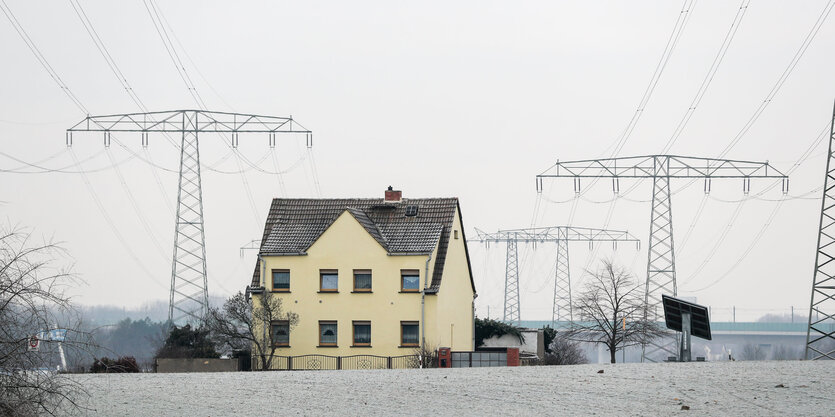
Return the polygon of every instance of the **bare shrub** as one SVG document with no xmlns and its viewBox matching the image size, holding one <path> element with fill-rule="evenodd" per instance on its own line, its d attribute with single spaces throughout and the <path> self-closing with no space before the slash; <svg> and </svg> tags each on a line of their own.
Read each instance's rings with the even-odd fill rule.
<svg viewBox="0 0 835 417">
<path fill-rule="evenodd" d="M 79 331 L 80 319 L 63 290 L 79 283 L 58 260 L 65 254 L 60 248 L 50 242 L 34 243 L 30 232 L 18 228 L 0 226 L 0 325 L 0 403 L 0 416 L 22 416 L 65 413 L 80 410 L 79 402 L 86 393 L 82 386 L 58 371 L 58 349 L 71 353 L 87 350 L 91 346 L 89 334 Z M 62 329 L 67 329 L 66 337 L 60 345 L 55 341 L 42 341 L 38 351 L 30 351 L 28 345 L 31 337 L 56 327 L 60 322 Z"/>
<path fill-rule="evenodd" d="M 781 344 L 774 347 L 772 351 L 771 360 L 798 360 L 802 358 L 802 351 L 800 347 L 796 346 L 790 346 Z"/>
<path fill-rule="evenodd" d="M 756 344 L 750 344 L 750 343 L 743 346 L 741 351 L 739 355 L 739 359 L 742 360 L 752 361 L 765 360 L 766 356 L 766 352 L 760 345 Z"/>
<path fill-rule="evenodd" d="M 558 331 L 549 345 L 549 349 L 542 359 L 542 365 L 566 365 L 585 364 L 589 362 L 580 346 L 580 343 L 572 340 Z"/>
<path fill-rule="evenodd" d="M 413 349 L 413 355 L 415 356 L 414 363 L 415 368 L 439 368 L 439 356 L 437 347 L 427 345 L 422 347 L 417 347 Z"/>
</svg>

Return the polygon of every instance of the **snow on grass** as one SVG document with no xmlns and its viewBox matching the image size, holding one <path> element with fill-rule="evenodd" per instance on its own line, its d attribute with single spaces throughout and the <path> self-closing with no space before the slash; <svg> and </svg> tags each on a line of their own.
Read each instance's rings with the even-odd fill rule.
<svg viewBox="0 0 835 417">
<path fill-rule="evenodd" d="M 313 371 L 181 374 L 105 374 L 76 376 L 91 392 L 86 405 L 95 409 L 89 415 L 116 416 L 369 415 L 613 415 L 712 415 L 745 416 L 780 415 L 835 416 L 835 362 L 713 362 L 680 364 L 674 363 L 454 369 L 355 371 Z"/>
</svg>

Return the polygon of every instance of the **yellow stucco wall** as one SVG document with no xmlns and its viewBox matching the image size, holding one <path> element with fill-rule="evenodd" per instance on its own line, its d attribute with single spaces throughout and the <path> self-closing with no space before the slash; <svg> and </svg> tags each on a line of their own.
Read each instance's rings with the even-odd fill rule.
<svg viewBox="0 0 835 417">
<path fill-rule="evenodd" d="M 316 354 L 339 356 L 365 354 L 392 356 L 412 354 L 415 347 L 401 347 L 400 321 L 421 321 L 421 293 L 400 293 L 402 269 L 418 270 L 422 286 L 426 281 L 426 255 L 388 255 L 385 249 L 346 210 L 337 219 L 308 250 L 305 256 L 264 256 L 266 271 L 265 287 L 268 292 L 272 291 L 271 269 L 290 269 L 290 293 L 270 292 L 271 296 L 281 298 L 285 310 L 299 314 L 299 323 L 290 333 L 290 347 L 278 347 L 275 354 L 285 356 Z M 456 212 L 454 229 L 458 231 L 458 240 L 451 239 L 445 264 L 444 278 L 438 295 L 427 295 L 425 316 L 427 347 L 449 346 L 456 350 L 471 350 L 473 337 L 472 292 L 460 223 Z M 353 347 L 352 321 L 371 321 L 371 347 Z M 319 321 L 337 321 L 337 347 L 319 347 Z M 352 293 L 354 269 L 370 269 L 372 273 L 372 293 Z M 338 270 L 338 293 L 320 293 L 319 273 L 321 269 Z M 429 264 L 430 281 L 437 254 L 437 246 Z"/>
<path fill-rule="evenodd" d="M 427 344 L 431 347 L 450 347 L 455 351 L 469 351 L 474 350 L 473 339 L 474 335 L 473 298 L 473 293 L 468 262 L 465 250 L 465 242 L 458 210 L 456 210 L 454 222 L 446 257 L 440 291 L 434 296 L 427 296 Z M 458 239 L 454 239 L 457 230 Z"/>
</svg>

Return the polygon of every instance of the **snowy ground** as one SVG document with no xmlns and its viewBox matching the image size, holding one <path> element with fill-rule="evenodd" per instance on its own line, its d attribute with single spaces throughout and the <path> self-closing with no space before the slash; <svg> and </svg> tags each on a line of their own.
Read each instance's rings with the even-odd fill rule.
<svg viewBox="0 0 835 417">
<path fill-rule="evenodd" d="M 196 416 L 359 415 L 618 415 L 707 415 L 750 416 L 773 415 L 835 416 L 835 362 L 715 362 L 680 364 L 638 364 L 415 370 L 259 372 L 248 373 L 95 375 L 80 375 L 75 377 L 88 386 L 91 396 L 87 405 L 95 409 L 88 415 L 113 416 Z"/>
</svg>

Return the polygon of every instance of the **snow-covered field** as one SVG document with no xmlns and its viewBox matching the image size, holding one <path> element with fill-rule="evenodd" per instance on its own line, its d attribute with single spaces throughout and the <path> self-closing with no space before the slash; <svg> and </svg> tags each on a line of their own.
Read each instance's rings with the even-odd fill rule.
<svg viewBox="0 0 835 417">
<path fill-rule="evenodd" d="M 750 416 L 773 415 L 835 416 L 835 362 L 714 362 L 679 364 L 629 364 L 502 368 L 354 371 L 316 371 L 184 374 L 82 375 L 75 377 L 88 386 L 91 396 L 87 405 L 95 409 L 90 415 L 113 416 L 191 416 L 366 415 L 477 415 L 491 416 L 532 415 L 707 415 Z"/>
</svg>

